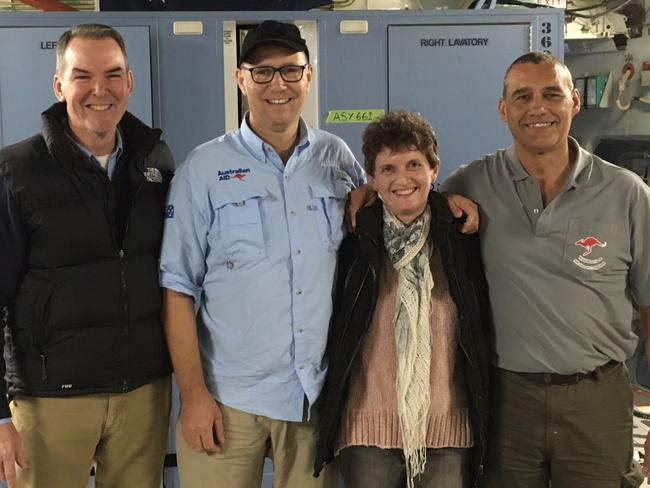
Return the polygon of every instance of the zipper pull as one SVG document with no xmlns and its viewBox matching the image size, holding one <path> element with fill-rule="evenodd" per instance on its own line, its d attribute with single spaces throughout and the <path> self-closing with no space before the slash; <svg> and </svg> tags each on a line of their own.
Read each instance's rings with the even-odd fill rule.
<svg viewBox="0 0 650 488">
<path fill-rule="evenodd" d="M 44 354 L 40 354 L 41 364 L 41 378 L 44 383 L 47 379 L 46 359 L 46 357 Z"/>
<path fill-rule="evenodd" d="M 123 260 L 124 256 L 125 253 L 123 249 L 120 249 L 119 252 L 120 259 L 121 257 Z"/>
</svg>

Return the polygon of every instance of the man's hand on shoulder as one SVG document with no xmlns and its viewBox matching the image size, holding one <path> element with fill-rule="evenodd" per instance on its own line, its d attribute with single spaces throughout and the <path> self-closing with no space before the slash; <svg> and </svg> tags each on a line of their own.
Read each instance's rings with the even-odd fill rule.
<svg viewBox="0 0 650 488">
<path fill-rule="evenodd" d="M 371 205 L 377 199 L 377 194 L 372 185 L 367 183 L 352 190 L 348 195 L 346 205 L 345 220 L 346 226 L 349 232 L 353 232 L 356 228 L 356 214 L 362 207 Z"/>
<path fill-rule="evenodd" d="M 12 423 L 0 424 L 0 479 L 5 480 L 9 488 L 17 488 L 16 473 L 16 464 L 24 469 L 28 467 L 27 463 L 27 459 L 22 447 L 20 436 Z"/>
<path fill-rule="evenodd" d="M 221 411 L 216 401 L 206 389 L 201 390 L 181 397 L 181 412 L 180 416 L 182 433 L 187 444 L 195 451 L 210 454 L 219 453 L 226 440 Z"/>
<path fill-rule="evenodd" d="M 473 201 L 460 195 L 452 193 L 443 193 L 447 201 L 450 211 L 455 218 L 466 218 L 460 230 L 464 234 L 473 234 L 477 232 L 479 227 L 479 206 Z"/>
</svg>

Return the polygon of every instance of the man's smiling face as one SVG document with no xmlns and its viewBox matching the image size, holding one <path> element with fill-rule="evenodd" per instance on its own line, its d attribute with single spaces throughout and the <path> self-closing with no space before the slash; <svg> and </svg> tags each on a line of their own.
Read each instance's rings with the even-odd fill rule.
<svg viewBox="0 0 650 488">
<path fill-rule="evenodd" d="M 275 73 L 270 83 L 261 84 L 253 81 L 250 71 L 243 69 L 238 69 L 236 75 L 239 88 L 247 98 L 250 110 L 249 121 L 252 129 L 264 133 L 283 132 L 296 126 L 306 103 L 312 77 L 312 68 L 309 64 L 305 69 L 301 80 L 296 82 L 285 82 L 281 77 L 279 72 Z M 269 66 L 276 68 L 289 65 L 305 66 L 308 62 L 305 52 L 292 52 L 286 48 L 276 45 L 257 47 L 250 63 L 246 63 L 246 67 Z"/>
<path fill-rule="evenodd" d="M 573 87 L 570 73 L 560 64 L 546 62 L 537 64 L 529 63 L 515 64 L 507 75 L 505 95 L 499 102 L 499 111 L 501 119 L 508 124 L 516 144 L 527 152 L 538 154 L 549 152 L 567 141 L 572 119 L 580 109 L 579 93 Z"/>
<path fill-rule="evenodd" d="M 129 98 L 133 88 L 133 78 L 121 49 L 115 40 L 109 38 L 96 40 L 77 37 L 71 40 L 65 52 L 62 65 L 54 78 L 54 90 L 58 100 L 66 102 L 69 126 L 73 136 L 83 145 L 91 149 L 95 141 L 100 140 L 114 141 L 116 128 L 127 109 Z"/>
</svg>

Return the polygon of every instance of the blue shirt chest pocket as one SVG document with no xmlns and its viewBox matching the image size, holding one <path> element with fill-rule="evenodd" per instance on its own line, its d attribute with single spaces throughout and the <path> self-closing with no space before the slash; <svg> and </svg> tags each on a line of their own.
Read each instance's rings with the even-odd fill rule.
<svg viewBox="0 0 650 488">
<path fill-rule="evenodd" d="M 248 261 L 254 262 L 267 256 L 267 247 L 262 220 L 261 204 L 267 193 L 266 188 L 238 188 L 234 191 L 220 191 L 211 196 L 215 216 L 217 233 L 215 243 L 223 252 L 228 263 L 237 263 L 242 264 Z"/>
<path fill-rule="evenodd" d="M 327 249 L 331 251 L 337 251 L 340 244 L 345 234 L 344 218 L 345 204 L 349 188 L 341 182 L 339 185 L 332 183 L 310 183 L 310 189 L 312 201 L 308 206 L 308 209 L 314 212 L 322 242 Z"/>
</svg>

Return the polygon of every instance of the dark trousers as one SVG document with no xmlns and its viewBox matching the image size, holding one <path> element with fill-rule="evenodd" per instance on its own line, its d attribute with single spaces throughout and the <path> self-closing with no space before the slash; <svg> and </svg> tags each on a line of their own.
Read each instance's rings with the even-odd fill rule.
<svg viewBox="0 0 650 488">
<path fill-rule="evenodd" d="M 346 488 L 406 488 L 406 476 L 405 461 L 402 449 L 383 449 L 375 447 L 353 446 L 342 450 L 339 456 L 340 468 Z M 424 473 L 413 481 L 416 488 L 466 488 L 467 453 L 468 449 L 443 448 L 441 449 L 427 449 L 427 459 Z"/>
<path fill-rule="evenodd" d="M 558 381 L 558 375 L 516 373 L 496 368 L 493 375 L 492 412 L 485 488 L 558 488 L 616 488 L 633 486 L 626 478 L 632 462 L 633 397 L 626 367 L 619 363 L 609 363 L 605 367 L 574 381 Z"/>
</svg>

